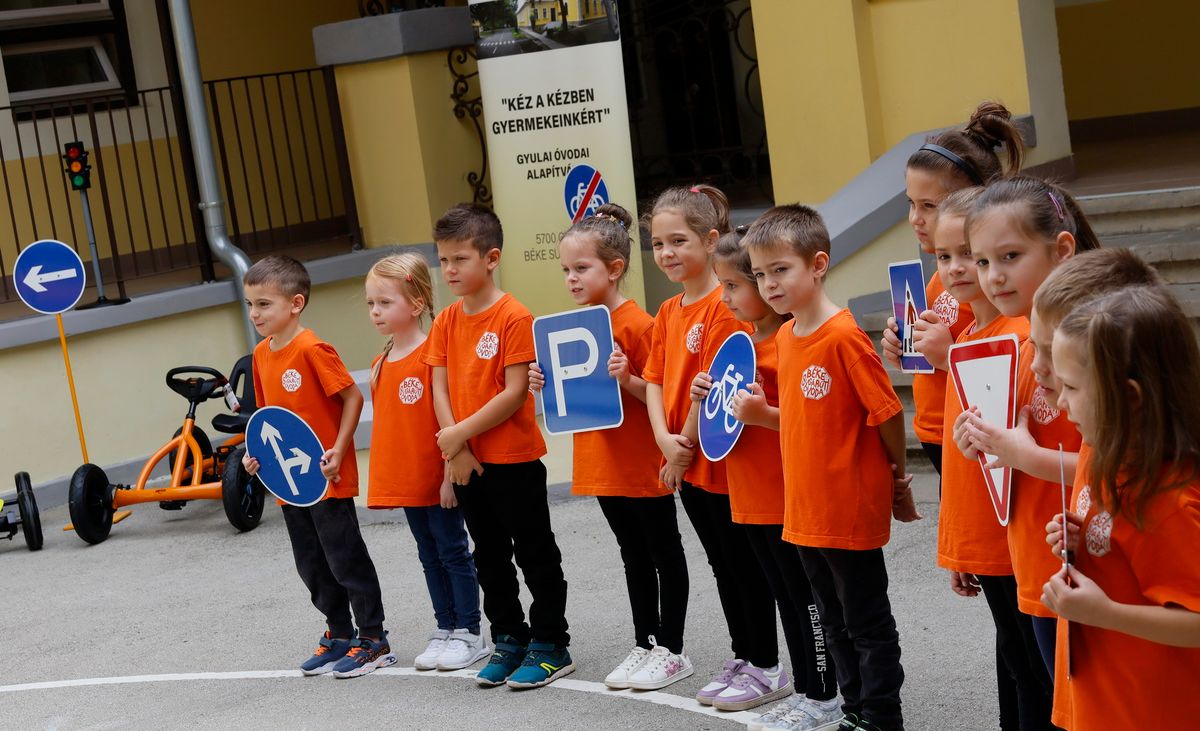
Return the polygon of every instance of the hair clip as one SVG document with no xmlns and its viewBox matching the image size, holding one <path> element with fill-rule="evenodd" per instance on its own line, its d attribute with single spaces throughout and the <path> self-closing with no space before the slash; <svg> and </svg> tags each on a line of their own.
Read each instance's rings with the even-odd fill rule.
<svg viewBox="0 0 1200 731">
<path fill-rule="evenodd" d="M 409 283 L 413 282 L 412 281 L 412 277 L 411 273 L 406 273 L 404 276 L 405 281 Z"/>
<path fill-rule="evenodd" d="M 739 237 L 744 235 L 748 232 L 749 225 L 745 224 L 742 224 L 735 227 L 734 231 Z"/>
<path fill-rule="evenodd" d="M 599 212 L 591 216 L 594 218 L 599 218 L 599 219 L 612 221 L 618 225 L 625 231 L 626 227 L 625 222 L 613 215 L 607 213 Z"/>
<path fill-rule="evenodd" d="M 1048 195 L 1054 206 L 1060 221 L 1065 221 L 1065 213 L 1062 205 L 1053 191 L 1048 191 Z"/>
<path fill-rule="evenodd" d="M 693 186 L 689 189 L 691 193 L 699 193 L 701 192 L 698 186 Z"/>
</svg>

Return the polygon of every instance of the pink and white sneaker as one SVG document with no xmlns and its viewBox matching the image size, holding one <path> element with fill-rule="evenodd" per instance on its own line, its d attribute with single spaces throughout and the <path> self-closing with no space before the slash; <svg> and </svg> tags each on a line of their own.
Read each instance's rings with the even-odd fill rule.
<svg viewBox="0 0 1200 731">
<path fill-rule="evenodd" d="M 712 705 L 714 698 L 727 688 L 746 661 L 735 659 L 725 663 L 721 671 L 716 674 L 696 695 L 697 701 L 704 705 Z"/>
<path fill-rule="evenodd" d="M 765 669 L 746 663 L 735 676 L 729 685 L 714 698 L 712 705 L 719 710 L 734 711 L 747 710 L 790 695 L 794 692 L 788 673 L 778 664 L 772 669 Z"/>
<path fill-rule="evenodd" d="M 686 655 L 672 653 L 667 647 L 655 645 L 644 662 L 629 678 L 627 687 L 638 690 L 657 690 L 692 675 L 694 671 L 691 663 Z"/>
</svg>

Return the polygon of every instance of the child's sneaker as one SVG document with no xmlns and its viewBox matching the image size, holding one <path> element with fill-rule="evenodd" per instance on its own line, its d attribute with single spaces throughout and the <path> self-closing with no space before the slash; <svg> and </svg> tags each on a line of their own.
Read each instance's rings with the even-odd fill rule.
<svg viewBox="0 0 1200 731">
<path fill-rule="evenodd" d="M 342 679 L 356 677 L 370 673 L 379 668 L 394 665 L 397 661 L 387 642 L 387 632 L 378 640 L 362 637 L 351 641 L 351 646 L 348 652 L 333 668 L 333 677 Z"/>
<path fill-rule="evenodd" d="M 326 631 L 322 637 L 313 655 L 301 665 L 301 672 L 307 676 L 313 676 L 329 672 L 350 650 L 352 639 L 335 639 L 330 637 L 330 633 Z"/>
<path fill-rule="evenodd" d="M 484 687 L 492 687 L 504 684 L 510 675 L 521 665 L 526 653 L 526 646 L 517 643 L 515 639 L 508 635 L 498 635 L 495 639 L 495 645 L 489 662 L 477 675 L 477 683 Z"/>
<path fill-rule="evenodd" d="M 728 686 L 713 698 L 712 706 L 720 710 L 741 711 L 756 707 L 768 702 L 780 699 L 793 693 L 792 683 L 786 671 L 782 667 L 777 665 L 774 670 L 768 670 L 746 663 L 736 675 Z"/>
<path fill-rule="evenodd" d="M 474 634 L 465 629 L 456 629 L 449 636 L 441 653 L 436 661 L 436 665 L 439 670 L 456 670 L 468 667 L 489 654 L 489 648 L 486 641 L 480 634 Z"/>
<path fill-rule="evenodd" d="M 696 700 L 704 705 L 712 705 L 713 699 L 727 687 L 746 662 L 736 658 L 725 663 L 721 671 L 716 674 L 696 695 Z"/>
<path fill-rule="evenodd" d="M 656 645 L 645 662 L 629 679 L 628 687 L 639 690 L 656 690 L 693 675 L 694 669 L 686 655 L 672 653 L 667 647 Z"/>
<path fill-rule="evenodd" d="M 625 689 L 630 687 L 629 683 L 631 676 L 647 661 L 651 651 L 636 645 L 626 658 L 611 672 L 606 676 L 604 683 L 607 687 L 615 689 Z"/>
<path fill-rule="evenodd" d="M 418 670 L 431 670 L 437 668 L 440 655 L 445 648 L 450 635 L 449 630 L 437 629 L 430 637 L 427 647 L 414 660 L 414 667 Z"/>
<path fill-rule="evenodd" d="M 747 725 L 748 731 L 762 731 L 767 728 L 774 729 L 787 727 L 774 725 L 784 718 L 806 699 L 805 694 L 796 693 L 788 696 L 774 705 L 764 713 L 751 720 Z"/>
<path fill-rule="evenodd" d="M 507 679 L 508 687 L 516 689 L 523 689 L 541 687 L 574 671 L 575 667 L 568 650 L 565 646 L 559 647 L 549 643 L 531 642 L 521 664 Z"/>
<path fill-rule="evenodd" d="M 837 699 L 825 701 L 806 700 L 797 706 L 792 712 L 772 726 L 764 727 L 772 731 L 783 728 L 789 731 L 819 731 L 829 729 L 858 729 L 857 718 L 852 715 L 844 717 Z M 844 725 L 849 722 L 849 726 Z"/>
<path fill-rule="evenodd" d="M 860 719 L 856 713 L 845 713 L 837 727 L 838 731 L 854 731 L 860 728 Z"/>
</svg>

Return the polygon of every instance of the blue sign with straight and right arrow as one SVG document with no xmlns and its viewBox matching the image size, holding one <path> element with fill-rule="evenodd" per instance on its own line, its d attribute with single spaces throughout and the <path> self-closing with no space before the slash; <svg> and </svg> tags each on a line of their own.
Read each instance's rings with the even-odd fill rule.
<svg viewBox="0 0 1200 731">
<path fill-rule="evenodd" d="M 73 308 L 81 297 L 87 281 L 83 262 L 73 248 L 58 240 L 40 240 L 23 249 L 14 264 L 13 277 L 18 295 L 25 304 L 37 312 L 45 314 L 58 314 Z"/>
<path fill-rule="evenodd" d="M 299 416 L 290 410 L 276 406 L 266 406 L 255 411 L 247 424 L 246 435 L 247 453 L 260 462 L 259 478 L 271 493 L 286 503 L 300 507 L 310 506 L 324 498 L 329 482 L 320 471 L 320 461 L 325 450 L 312 428 Z"/>
</svg>

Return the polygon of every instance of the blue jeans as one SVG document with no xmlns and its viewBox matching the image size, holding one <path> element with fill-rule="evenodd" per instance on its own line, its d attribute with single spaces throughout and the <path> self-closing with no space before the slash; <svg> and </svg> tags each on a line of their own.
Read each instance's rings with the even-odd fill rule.
<svg viewBox="0 0 1200 731">
<path fill-rule="evenodd" d="M 436 506 L 403 509 L 416 542 L 419 559 L 422 565 L 438 628 L 444 630 L 465 629 L 474 634 L 480 634 L 480 617 L 479 586 L 474 563 L 469 550 L 467 533 L 462 512 L 457 508 L 447 509 Z"/>
</svg>

